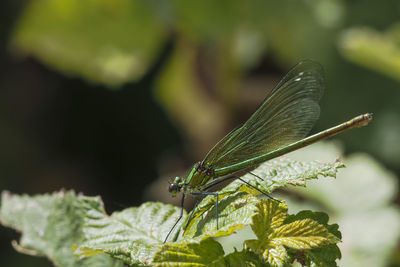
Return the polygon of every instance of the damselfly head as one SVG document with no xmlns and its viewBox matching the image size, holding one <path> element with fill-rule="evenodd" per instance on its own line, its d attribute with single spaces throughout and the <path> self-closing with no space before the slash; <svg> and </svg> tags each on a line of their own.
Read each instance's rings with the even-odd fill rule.
<svg viewBox="0 0 400 267">
<path fill-rule="evenodd" d="M 182 186 L 182 181 L 181 177 L 176 177 L 172 183 L 170 183 L 169 188 L 168 190 L 174 198 L 181 190 Z"/>
</svg>

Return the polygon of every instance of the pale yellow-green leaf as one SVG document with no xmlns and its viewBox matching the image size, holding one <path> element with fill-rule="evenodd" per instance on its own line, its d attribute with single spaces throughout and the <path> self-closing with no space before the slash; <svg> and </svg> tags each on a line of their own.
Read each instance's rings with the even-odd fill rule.
<svg viewBox="0 0 400 267">
<path fill-rule="evenodd" d="M 260 192 L 238 180 L 236 180 L 222 190 L 217 192 L 219 195 L 218 219 L 219 227 L 217 230 L 216 201 L 216 196 L 210 195 L 203 199 L 194 211 L 184 233 L 184 238 L 202 238 L 205 236 L 212 236 L 219 237 L 229 235 L 251 223 L 251 217 L 253 216 L 258 200 L 255 196 L 264 197 Z M 265 186 L 271 190 L 291 184 L 304 186 L 306 180 L 311 179 L 316 179 L 319 175 L 324 176 L 335 176 L 338 169 L 344 166 L 339 160 L 328 164 L 314 161 L 308 163 L 290 160 L 285 158 L 280 158 L 263 164 L 253 172 L 264 179 L 264 181 L 250 176 L 244 176 L 250 184 Z M 283 222 L 287 215 L 287 209 L 286 205 L 276 200 L 268 203 L 268 206 L 259 209 L 259 213 L 265 213 L 266 216 L 253 217 L 253 220 L 260 220 L 252 225 L 254 232 L 262 239 L 270 234 L 271 229 L 278 228 Z"/>
<path fill-rule="evenodd" d="M 398 177 L 373 157 L 364 153 L 356 153 L 344 156 L 338 146 L 331 142 L 322 142 L 292 153 L 291 157 L 298 160 L 306 160 L 317 158 L 326 161 L 340 156 L 347 167 L 341 171 L 336 180 L 326 179 L 309 183 L 306 188 L 291 188 L 291 195 L 300 195 L 305 201 L 299 206 L 298 198 L 292 200 L 288 199 L 289 212 L 294 212 L 315 207 L 330 211 L 329 217 L 340 225 L 340 229 L 343 235 L 342 242 L 338 244 L 342 254 L 342 258 L 337 264 L 342 267 L 387 266 L 387 256 L 395 250 L 400 236 L 400 216 L 399 208 L 393 204 L 393 200 L 396 196 L 398 189 Z M 322 253 L 317 253 L 320 261 Z"/>
<path fill-rule="evenodd" d="M 303 219 L 305 220 L 300 220 L 287 224 L 285 224 L 276 229 L 269 237 L 270 238 L 288 247 L 299 249 L 308 249 L 323 246 L 330 244 L 334 244 L 340 241 L 339 239 L 329 232 L 327 228 L 315 221 L 310 219 Z"/>
<path fill-rule="evenodd" d="M 400 50 L 399 39 L 400 25 L 399 23 L 392 26 L 386 32 L 381 32 L 371 28 L 365 27 L 352 28 L 343 32 L 339 41 L 339 47 L 343 55 L 348 59 L 356 63 L 389 76 L 400 81 Z"/>
<path fill-rule="evenodd" d="M 331 177 L 335 178 L 339 169 L 344 168 L 344 164 L 339 160 L 335 160 L 331 162 L 327 163 L 316 161 L 302 162 L 304 161 L 295 160 L 285 157 L 282 157 L 265 162 L 250 173 L 245 174 L 242 178 L 249 183 L 267 193 L 270 193 L 277 189 L 286 187 L 290 185 L 295 186 L 300 186 L 305 187 L 307 181 L 315 179 L 321 176 L 324 177 Z M 236 180 L 222 190 L 227 192 L 239 190 L 244 184 L 240 180 Z M 256 178 L 253 174 L 254 174 L 263 179 Z"/>
<path fill-rule="evenodd" d="M 215 237 L 228 235 L 238 230 L 251 223 L 251 218 L 254 212 L 254 204 L 258 199 L 252 195 L 241 192 L 237 192 L 230 195 L 221 195 L 220 198 L 218 210 L 218 221 L 219 227 L 217 228 L 215 197 L 213 196 L 209 199 L 205 198 L 194 212 L 194 216 L 189 223 L 183 237 L 200 238 L 205 235 L 210 236 L 215 236 Z"/>
<path fill-rule="evenodd" d="M 220 244 L 211 238 L 206 238 L 198 242 L 192 240 L 179 243 L 169 243 L 164 245 L 155 255 L 152 262 L 152 266 L 200 266 L 210 266 L 213 262 L 217 261 L 224 256 L 224 252 Z"/>
<path fill-rule="evenodd" d="M 273 230 L 280 226 L 286 218 L 287 214 L 287 206 L 283 203 L 276 200 L 267 201 L 263 200 L 256 204 L 256 213 L 253 217 L 253 222 L 251 226 L 258 239 L 262 240 L 266 238 L 273 233 Z"/>
<path fill-rule="evenodd" d="M 15 195 L 8 192 L 2 192 L 0 212 L 0 220 L 1 224 L 15 229 L 22 233 L 20 241 L 14 241 L 13 245 L 19 252 L 39 256 L 45 256 L 57 266 L 75 267 L 111 267 L 122 267 L 123 263 L 106 255 L 100 250 L 87 249 L 81 252 L 92 258 L 80 259 L 73 255 L 73 250 L 84 238 L 83 228 L 85 223 L 85 209 L 96 209 L 101 207 L 101 201 L 99 197 L 87 197 L 78 195 L 71 191 L 60 191 L 52 194 L 48 194 L 32 196 L 24 195 Z"/>
<path fill-rule="evenodd" d="M 300 219 L 285 223 L 287 216 L 287 207 L 284 203 L 273 200 L 260 200 L 256 205 L 256 211 L 252 219 L 253 221 L 251 226 L 258 239 L 245 241 L 246 247 L 252 250 L 261 256 L 273 266 L 283 266 L 287 259 L 287 254 L 286 247 L 301 250 L 319 248 L 332 244 L 335 244 L 341 240 L 329 232 L 328 228 L 314 220 L 308 218 L 304 219 Z"/>
<path fill-rule="evenodd" d="M 95 209 L 87 207 L 85 221 L 85 226 L 83 230 L 85 234 L 86 240 L 79 245 L 74 253 L 80 257 L 89 256 L 95 251 L 102 251 L 115 258 L 121 259 L 127 264 L 131 265 L 136 264 L 148 264 L 156 253 L 161 247 L 164 240 L 178 218 L 180 212 L 180 208 L 160 203 L 154 203 L 148 202 L 138 207 L 128 208 L 122 211 L 113 213 L 111 216 L 106 215 L 101 206 Z M 180 230 L 180 225 L 179 223 L 170 236 L 172 239 Z"/>
<path fill-rule="evenodd" d="M 267 260 L 267 262 L 271 264 L 273 266 L 283 266 L 283 265 L 285 262 L 287 257 L 287 253 L 286 250 L 283 245 L 281 245 L 277 244 L 277 245 L 270 247 L 266 247 L 262 254 L 263 258 Z"/>
</svg>

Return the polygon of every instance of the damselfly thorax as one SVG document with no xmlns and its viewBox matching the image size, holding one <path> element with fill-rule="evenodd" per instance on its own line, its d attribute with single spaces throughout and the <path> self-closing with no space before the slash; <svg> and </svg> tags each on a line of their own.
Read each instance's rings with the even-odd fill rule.
<svg viewBox="0 0 400 267">
<path fill-rule="evenodd" d="M 200 188 L 205 185 L 211 180 L 215 178 L 215 174 L 212 165 L 207 165 L 202 162 L 197 162 L 193 167 L 184 182 L 185 185 L 187 185 L 191 187 L 195 187 Z"/>
</svg>

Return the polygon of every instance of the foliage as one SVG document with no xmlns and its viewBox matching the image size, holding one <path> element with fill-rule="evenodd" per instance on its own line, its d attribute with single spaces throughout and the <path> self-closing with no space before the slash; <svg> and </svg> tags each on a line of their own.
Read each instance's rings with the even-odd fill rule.
<svg viewBox="0 0 400 267">
<path fill-rule="evenodd" d="M 81 75 L 90 80 L 105 83 L 111 86 L 119 85 L 132 79 L 140 78 L 148 69 L 161 47 L 160 41 L 164 39 L 165 33 L 162 25 L 151 8 L 143 1 L 116 0 L 112 2 L 104 1 L 85 1 L 71 0 L 54 1 L 40 0 L 31 2 L 24 12 L 16 28 L 16 32 L 13 41 L 13 45 L 20 50 L 33 54 L 48 64 L 70 75 Z"/>
<path fill-rule="evenodd" d="M 70 192 L 63 191 L 56 193 L 29 197 L 24 195 L 20 196 L 4 192 L 2 196 L 1 215 L 2 223 L 22 232 L 21 242 L 14 244 L 22 252 L 29 252 L 46 256 L 59 266 L 99 266 L 100 262 L 106 266 L 119 266 L 123 263 L 133 266 L 141 265 L 166 266 L 187 266 L 195 264 L 199 266 L 229 266 L 232 261 L 242 266 L 283 266 L 295 261 L 305 263 L 309 266 L 336 266 L 336 261 L 341 255 L 337 245 L 341 238 L 337 225 L 329 225 L 327 214 L 304 211 L 294 215 L 289 215 L 287 206 L 282 200 L 266 198 L 256 190 L 243 185 L 239 181 L 235 181 L 220 191 L 219 214 L 219 229 L 216 229 L 215 197 L 209 196 L 204 199 L 193 212 L 190 220 L 186 214 L 172 234 L 172 240 L 164 244 L 164 240 L 180 213 L 180 208 L 160 203 L 149 202 L 137 207 L 124 209 L 109 216 L 105 213 L 102 201 L 97 197 L 87 197 Z M 258 178 L 243 176 L 249 183 L 260 188 L 265 188 L 268 192 L 290 185 L 305 185 L 305 180 L 314 179 L 319 175 L 335 177 L 337 169 L 344 167 L 340 162 L 326 163 L 313 162 L 303 163 L 286 159 L 278 159 L 268 162 L 268 168 L 273 167 L 270 172 L 263 171 L 267 166 L 262 166 L 254 171 L 264 179 L 265 183 Z M 215 237 L 228 236 L 249 225 L 257 238 L 243 241 L 243 248 L 227 254 Z M 72 249 L 79 258 L 72 256 Z"/>
<path fill-rule="evenodd" d="M 84 219 L 87 214 L 84 205 L 84 200 L 92 200 L 88 205 L 93 205 L 91 209 L 99 208 L 99 198 L 89 198 L 78 196 L 72 192 L 59 192 L 51 194 L 38 195 L 33 197 L 25 195 L 13 195 L 5 191 L 2 194 L 0 215 L 1 223 L 6 226 L 12 227 L 22 233 L 21 239 L 18 243 L 14 241 L 13 246 L 20 252 L 32 255 L 48 257 L 56 266 L 107 266 L 122 267 L 123 264 L 105 255 L 101 255 L 83 260 L 73 256 L 72 245 L 81 243 L 84 237 L 83 229 L 85 224 Z"/>
<path fill-rule="evenodd" d="M 289 197 L 285 198 L 292 213 L 306 209 L 329 211 L 329 217 L 340 225 L 343 238 L 339 245 L 343 256 L 340 262 L 341 267 L 388 266 L 390 253 L 396 249 L 400 235 L 400 213 L 398 207 L 391 202 L 397 195 L 398 182 L 395 176 L 382 165 L 366 154 L 358 153 L 342 158 L 347 167 L 340 172 L 340 178 L 334 181 L 326 179 L 308 183 L 307 188 L 289 187 L 291 193 L 301 197 L 305 201 L 301 202 L 296 199 Z M 319 143 L 291 154 L 289 158 L 307 160 L 317 157 L 324 161 L 332 160 L 343 153 L 339 147 L 331 143 Z"/>
<path fill-rule="evenodd" d="M 380 32 L 367 27 L 352 28 L 342 33 L 342 37 L 339 41 L 339 46 L 344 56 L 354 62 L 367 67 L 378 72 L 385 74 L 395 79 L 400 79 L 400 24 L 398 23 L 393 25 L 386 32 Z"/>
</svg>

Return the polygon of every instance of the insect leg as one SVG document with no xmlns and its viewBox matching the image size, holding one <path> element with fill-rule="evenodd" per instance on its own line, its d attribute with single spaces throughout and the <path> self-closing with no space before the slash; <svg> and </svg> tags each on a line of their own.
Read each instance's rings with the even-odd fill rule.
<svg viewBox="0 0 400 267">
<path fill-rule="evenodd" d="M 237 177 L 237 179 L 244 183 L 248 186 L 252 188 L 257 190 L 258 191 L 262 194 L 273 200 L 277 200 L 275 199 L 268 194 L 262 191 L 256 187 L 252 185 L 243 179 L 239 177 Z M 280 202 L 279 199 L 278 201 Z"/>
<path fill-rule="evenodd" d="M 264 181 L 264 179 L 257 175 L 251 172 L 248 172 L 248 173 L 261 180 L 262 181 Z"/>
<path fill-rule="evenodd" d="M 182 194 L 181 204 L 181 208 L 179 217 L 178 219 L 173 226 L 167 235 L 164 241 L 165 244 L 169 236 L 175 227 L 181 219 L 183 215 L 183 213 L 184 205 L 183 207 L 184 202 L 185 194 Z"/>
<path fill-rule="evenodd" d="M 184 230 L 186 230 L 189 224 L 193 214 L 195 210 L 200 202 L 200 200 L 197 200 L 192 210 L 189 215 L 189 217 L 186 224 L 184 228 Z"/>
</svg>

